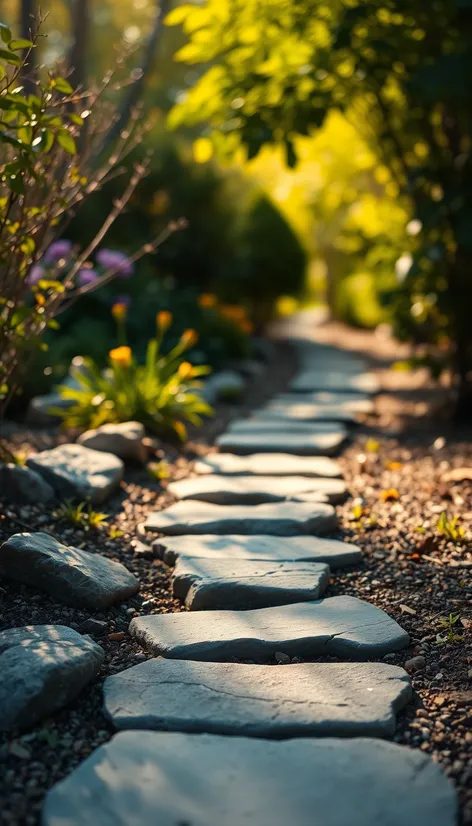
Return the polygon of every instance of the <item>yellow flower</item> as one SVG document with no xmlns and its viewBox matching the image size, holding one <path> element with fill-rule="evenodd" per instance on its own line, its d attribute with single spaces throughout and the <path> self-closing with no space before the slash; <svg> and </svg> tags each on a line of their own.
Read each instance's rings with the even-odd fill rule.
<svg viewBox="0 0 472 826">
<path fill-rule="evenodd" d="M 198 336 L 197 332 L 193 329 L 188 329 L 183 332 L 181 339 L 181 343 L 188 349 L 194 346 L 198 340 Z"/>
<path fill-rule="evenodd" d="M 187 361 L 183 361 L 179 366 L 178 370 L 178 374 L 181 379 L 185 379 L 191 376 L 193 371 L 193 367 L 191 363 Z"/>
<path fill-rule="evenodd" d="M 217 299 L 216 295 L 209 293 L 202 293 L 198 298 L 198 303 L 201 308 L 214 308 L 217 304 Z"/>
<path fill-rule="evenodd" d="M 168 311 L 163 310 L 158 313 L 156 317 L 156 321 L 158 329 L 162 334 L 165 333 L 172 323 L 173 319 L 172 313 Z"/>
<path fill-rule="evenodd" d="M 115 321 L 119 322 L 123 321 L 126 317 L 127 313 L 127 306 L 125 303 L 117 302 L 112 306 L 111 310 L 113 317 Z"/>
<path fill-rule="evenodd" d="M 121 346 L 110 350 L 109 355 L 111 360 L 115 365 L 120 366 L 126 367 L 131 364 L 132 356 L 132 352 L 129 346 Z"/>
</svg>

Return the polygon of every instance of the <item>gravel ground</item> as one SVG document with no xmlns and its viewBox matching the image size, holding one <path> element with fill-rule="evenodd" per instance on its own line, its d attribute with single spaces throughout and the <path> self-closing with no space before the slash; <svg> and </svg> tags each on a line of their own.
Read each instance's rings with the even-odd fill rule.
<svg viewBox="0 0 472 826">
<path fill-rule="evenodd" d="M 460 790 L 462 824 L 472 824 L 472 668 L 470 638 L 470 613 L 472 549 L 466 538 L 457 543 L 438 533 L 437 525 L 441 512 L 458 516 L 466 534 L 472 527 L 472 479 L 449 484 L 444 478 L 451 468 L 472 467 L 472 431 L 457 432 L 432 417 L 419 420 L 413 392 L 413 419 L 398 416 L 398 398 L 380 397 L 377 414 L 356 432 L 341 461 L 353 497 L 340 508 L 340 536 L 358 543 L 365 555 L 361 568 L 341 571 L 333 578 L 327 595 L 346 593 L 364 598 L 389 612 L 411 634 L 411 646 L 400 654 L 388 655 L 385 661 L 408 666 L 415 692 L 415 701 L 400 715 L 397 742 L 415 746 L 433 755 Z M 4 508 L 0 521 L 0 539 L 20 530 L 48 530 L 68 543 L 103 553 L 123 562 L 141 580 L 141 593 L 127 603 L 93 616 L 107 624 L 98 640 L 107 653 L 100 680 L 86 688 L 73 704 L 25 735 L 0 736 L 0 824 L 38 825 L 43 793 L 113 734 L 101 712 L 101 681 L 108 675 L 148 658 L 139 645 L 126 635 L 129 621 L 135 614 L 177 611 L 181 608 L 171 597 L 168 568 L 133 544 L 139 525 L 148 509 L 164 507 L 172 501 L 163 487 L 141 470 L 129 470 L 121 493 L 103 508 L 111 515 L 108 527 L 87 533 L 34 508 Z M 168 461 L 170 479 L 181 478 L 191 472 L 192 459 L 207 452 L 214 436 L 247 407 L 254 407 L 284 387 L 295 366 L 289 348 L 279 345 L 263 379 L 253 379 L 243 406 L 220 407 L 214 420 L 182 452 L 162 445 L 154 457 Z M 28 587 L 3 582 L 0 591 L 0 628 L 36 623 L 64 623 L 80 630 L 91 614 L 65 607 Z M 32 449 L 58 442 L 55 432 L 32 433 L 21 429 L 11 435 L 11 446 Z M 451 632 L 460 639 L 442 641 L 447 632 L 440 621 L 451 613 L 460 616 Z M 110 539 L 110 527 L 124 534 Z"/>
</svg>

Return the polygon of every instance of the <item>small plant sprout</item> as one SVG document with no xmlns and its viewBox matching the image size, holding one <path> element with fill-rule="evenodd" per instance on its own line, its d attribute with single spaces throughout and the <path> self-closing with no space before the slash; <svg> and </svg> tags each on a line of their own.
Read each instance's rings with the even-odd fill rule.
<svg viewBox="0 0 472 826">
<path fill-rule="evenodd" d="M 147 466 L 146 470 L 151 478 L 157 481 L 161 481 L 169 478 L 170 474 L 170 470 L 168 464 L 165 460 L 158 462 L 150 462 Z"/>
<path fill-rule="evenodd" d="M 447 618 L 441 616 L 438 621 L 439 625 L 443 628 L 445 633 L 438 633 L 435 640 L 439 643 L 448 643 L 453 644 L 462 642 L 464 636 L 456 633 L 455 630 L 460 618 L 460 614 L 455 614 L 451 612 Z"/>
<path fill-rule="evenodd" d="M 100 512 L 94 511 L 91 505 L 84 502 L 77 504 L 69 501 L 60 505 L 54 513 L 55 518 L 59 520 L 68 522 L 76 527 L 80 527 L 84 530 L 95 529 L 99 529 L 102 525 L 106 525 L 110 515 Z"/>
<path fill-rule="evenodd" d="M 113 540 L 116 539 L 120 538 L 124 536 L 124 531 L 121 530 L 115 526 L 110 526 L 109 531 L 109 538 Z"/>
<path fill-rule="evenodd" d="M 460 516 L 456 515 L 448 519 L 447 512 L 442 512 L 437 523 L 436 528 L 438 534 L 445 537 L 456 544 L 461 544 L 467 542 L 468 538 L 465 530 L 459 523 Z"/>
</svg>

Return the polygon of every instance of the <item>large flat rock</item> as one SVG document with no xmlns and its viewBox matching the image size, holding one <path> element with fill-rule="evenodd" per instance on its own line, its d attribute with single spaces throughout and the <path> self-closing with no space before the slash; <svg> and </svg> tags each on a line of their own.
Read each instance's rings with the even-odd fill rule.
<svg viewBox="0 0 472 826">
<path fill-rule="evenodd" d="M 0 548 L 0 569 L 8 578 L 37 587 L 69 605 L 94 610 L 99 610 L 117 602 L 123 601 L 139 591 L 139 582 L 122 564 L 99 555 L 61 544 L 46 532 L 14 534 Z"/>
<path fill-rule="evenodd" d="M 395 734 L 396 714 L 411 698 L 412 692 L 407 673 L 398 667 L 381 663 L 307 663 L 285 666 L 248 665 L 239 663 L 203 663 L 192 661 L 166 660 L 159 657 L 107 678 L 104 685 L 104 712 L 116 728 L 123 729 L 147 729 L 260 737 L 286 738 L 308 736 L 359 737 L 391 737 Z"/>
<path fill-rule="evenodd" d="M 421 752 L 384 741 L 369 738 L 271 741 L 204 734 L 198 736 L 179 733 L 131 731 L 120 733 L 90 756 L 64 780 L 47 793 L 42 820 L 43 826 L 152 826 L 288 826 L 414 826 L 455 826 L 456 799 L 453 787 L 430 757 Z"/>
<path fill-rule="evenodd" d="M 27 465 L 42 476 L 52 487 L 57 495 L 62 499 L 88 500 L 93 504 L 100 504 L 113 492 L 118 488 L 123 477 L 124 467 L 122 460 L 113 454 L 91 449 L 78 444 L 65 444 L 37 454 L 27 459 Z"/>
<path fill-rule="evenodd" d="M 174 596 L 184 601 L 190 610 L 219 609 L 252 609 L 305 601 L 317 600 L 323 594 L 329 582 L 330 570 L 326 563 L 268 562 L 240 559 L 239 560 L 186 558 L 181 558 L 177 561 L 173 579 L 173 590 Z"/>
<path fill-rule="evenodd" d="M 248 611 L 207 611 L 135 617 L 130 624 L 130 632 L 137 637 L 146 649 L 169 658 L 220 661 L 236 658 L 253 660 L 270 658 L 280 651 L 292 657 L 313 658 L 322 654 L 348 658 L 359 661 L 403 649 L 409 643 L 409 636 L 397 623 L 384 612 L 371 604 L 350 596 L 340 596 L 314 601 Z"/>
<path fill-rule="evenodd" d="M 217 438 L 216 443 L 221 450 L 243 455 L 266 452 L 271 453 L 285 453 L 303 456 L 315 456 L 319 455 L 330 456 L 337 454 L 346 437 L 346 432 L 344 428 L 337 428 L 327 431 L 312 432 L 305 429 L 285 429 L 281 424 L 276 430 L 266 429 L 262 427 L 253 428 L 240 432 L 228 431 Z"/>
<path fill-rule="evenodd" d="M 278 453 L 263 453 L 244 456 L 234 455 L 230 453 L 213 453 L 194 463 L 194 471 L 201 475 L 207 474 L 242 475 L 285 476 L 292 475 L 301 476 L 337 478 L 342 477 L 342 471 L 340 465 L 335 460 L 325 457 L 309 457 Z"/>
<path fill-rule="evenodd" d="M 235 420 L 229 424 L 226 433 L 243 434 L 249 433 L 292 434 L 336 434 L 345 439 L 347 436 L 347 430 L 343 425 L 328 421 L 319 421 L 313 422 L 307 421 L 281 420 L 266 417 L 264 413 L 258 412 L 250 418 Z"/>
<path fill-rule="evenodd" d="M 301 477 L 295 476 L 278 477 L 250 476 L 226 476 L 216 474 L 190 478 L 172 483 L 168 487 L 168 491 L 179 500 L 195 500 L 219 504 L 250 504 L 254 505 L 273 502 L 279 502 L 288 499 L 328 502 L 332 504 L 344 501 L 348 492 L 344 481 L 339 479 Z"/>
<path fill-rule="evenodd" d="M 154 530 L 168 535 L 199 534 L 211 533 L 218 534 L 241 534 L 245 535 L 268 534 L 275 536 L 291 536 L 307 534 L 322 534 L 334 529 L 338 523 L 333 506 L 324 503 L 286 502 L 253 506 L 225 506 L 193 501 L 181 501 L 164 510 L 149 513 L 143 525 L 148 530 Z"/>
<path fill-rule="evenodd" d="M 205 560 L 256 560 L 270 562 L 326 562 L 332 569 L 360 563 L 362 557 L 360 549 L 355 545 L 337 540 L 304 536 L 285 538 L 263 535 L 246 536 L 242 535 L 188 535 L 160 538 L 153 542 L 153 549 L 168 565 L 174 565 L 181 557 Z"/>
<path fill-rule="evenodd" d="M 363 415 L 372 412 L 373 404 L 370 400 L 357 402 L 330 404 L 297 401 L 294 393 L 290 401 L 273 401 L 258 411 L 258 419 L 292 422 L 342 421 L 347 422 L 356 422 Z"/>
<path fill-rule="evenodd" d="M 320 391 L 351 392 L 360 392 L 370 394 L 378 393 L 380 388 L 379 382 L 375 374 L 369 372 L 353 373 L 338 369 L 335 365 L 332 369 L 325 369 L 318 367 L 301 371 L 291 382 L 289 386 L 291 391 L 300 392 Z"/>
<path fill-rule="evenodd" d="M 73 699 L 98 672 L 104 659 L 104 650 L 88 637 L 82 636 L 70 628 L 63 626 L 39 625 L 15 628 L 0 632 L 0 730 L 25 729 L 58 710 Z"/>
</svg>

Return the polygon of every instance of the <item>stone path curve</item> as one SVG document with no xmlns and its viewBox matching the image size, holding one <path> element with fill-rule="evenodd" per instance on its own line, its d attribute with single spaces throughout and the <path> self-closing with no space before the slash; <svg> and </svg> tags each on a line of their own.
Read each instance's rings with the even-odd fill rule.
<svg viewBox="0 0 472 826">
<path fill-rule="evenodd" d="M 456 802 L 452 785 L 428 756 L 416 750 L 382 741 L 395 734 L 396 714 L 411 700 L 411 686 L 405 670 L 374 660 L 408 645 L 408 634 L 391 618 L 377 607 L 351 596 L 321 598 L 332 570 L 360 562 L 360 549 L 346 543 L 318 536 L 336 527 L 335 503 L 345 494 L 340 468 L 331 456 L 341 449 L 352 421 L 371 407 L 371 396 L 379 386 L 360 360 L 336 348 L 317 345 L 292 321 L 300 370 L 283 396 L 241 423 L 236 422 L 216 441 L 222 451 L 195 464 L 196 477 L 170 486 L 179 502 L 164 511 L 148 514 L 144 527 L 162 534 L 152 546 L 166 563 L 174 566 L 174 594 L 190 609 L 180 613 L 134 617 L 129 630 L 151 653 L 162 655 L 107 678 L 104 687 L 104 712 L 119 733 L 47 794 L 42 826 L 114 826 L 118 822 L 131 826 L 242 826 L 313 826 L 415 826 L 455 826 Z"/>
</svg>

